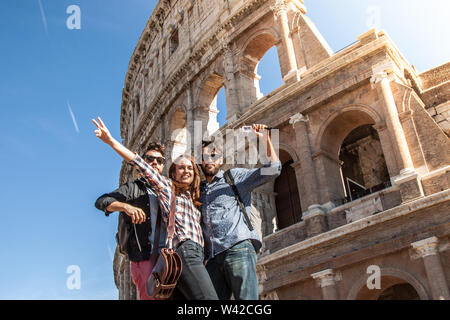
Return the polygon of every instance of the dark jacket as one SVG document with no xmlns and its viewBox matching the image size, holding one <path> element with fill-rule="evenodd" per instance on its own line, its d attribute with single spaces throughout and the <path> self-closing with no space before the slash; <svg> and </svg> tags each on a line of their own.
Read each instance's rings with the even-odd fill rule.
<svg viewBox="0 0 450 320">
<path fill-rule="evenodd" d="M 149 260 L 151 251 L 151 244 L 148 237 L 152 235 L 150 216 L 150 203 L 147 191 L 148 184 L 142 178 L 137 180 L 123 184 L 119 188 L 112 192 L 101 196 L 96 200 L 95 207 L 104 212 L 107 217 L 110 213 L 106 208 L 115 201 L 127 203 L 143 210 L 146 216 L 145 222 L 135 225 L 136 232 L 129 216 L 122 212 L 120 213 L 119 218 L 118 230 L 116 237 L 120 251 L 128 255 L 130 261 L 137 262 L 145 260 Z"/>
</svg>

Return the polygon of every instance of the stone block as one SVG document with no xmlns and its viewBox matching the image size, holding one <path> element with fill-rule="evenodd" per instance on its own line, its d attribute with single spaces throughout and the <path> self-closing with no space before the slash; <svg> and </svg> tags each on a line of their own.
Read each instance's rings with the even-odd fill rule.
<svg viewBox="0 0 450 320">
<path fill-rule="evenodd" d="M 383 211 L 382 201 L 378 194 L 375 198 L 363 199 L 357 201 L 357 203 L 346 211 L 346 215 L 347 223 L 351 223 L 353 222 L 367 217 L 380 212 Z"/>
<path fill-rule="evenodd" d="M 426 110 L 430 116 L 435 116 L 437 113 L 435 108 L 433 107 L 427 109 Z"/>
<path fill-rule="evenodd" d="M 320 234 L 325 232 L 328 231 L 327 219 L 326 218 L 325 214 L 319 214 L 307 219 L 305 219 L 306 233 L 308 238 L 313 237 Z"/>
<path fill-rule="evenodd" d="M 358 39 L 362 45 L 368 44 L 369 43 L 377 39 L 378 39 L 378 33 L 377 29 L 372 29 L 367 32 L 359 36 L 358 35 Z"/>
<path fill-rule="evenodd" d="M 417 178 L 401 183 L 399 187 L 400 187 L 400 191 L 403 203 L 418 199 L 419 198 L 424 196 L 424 194 L 422 186 L 420 182 Z"/>
</svg>

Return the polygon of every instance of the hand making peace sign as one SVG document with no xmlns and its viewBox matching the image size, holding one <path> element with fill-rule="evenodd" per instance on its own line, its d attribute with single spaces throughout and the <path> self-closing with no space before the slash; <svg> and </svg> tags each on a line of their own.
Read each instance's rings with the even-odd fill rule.
<svg viewBox="0 0 450 320">
<path fill-rule="evenodd" d="M 106 126 L 103 122 L 99 116 L 98 118 L 98 122 L 92 118 L 92 121 L 98 129 L 94 131 L 97 137 L 110 146 L 126 161 L 130 161 L 134 158 L 134 153 L 125 147 L 115 139 L 114 139 Z"/>
<path fill-rule="evenodd" d="M 98 129 L 94 131 L 97 137 L 107 144 L 111 144 L 112 143 L 114 139 L 100 117 L 97 118 L 99 122 L 98 124 L 97 121 L 93 119 L 92 120 L 92 121 L 96 126 Z"/>
</svg>

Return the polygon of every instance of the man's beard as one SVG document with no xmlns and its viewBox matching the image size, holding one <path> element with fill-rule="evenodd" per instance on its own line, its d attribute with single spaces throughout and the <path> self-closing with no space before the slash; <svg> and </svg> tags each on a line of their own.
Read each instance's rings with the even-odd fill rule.
<svg viewBox="0 0 450 320">
<path fill-rule="evenodd" d="M 219 171 L 219 167 L 218 166 L 216 167 L 212 168 L 214 169 L 209 170 L 205 168 L 203 168 L 203 172 L 206 177 L 212 177 L 216 175 Z"/>
</svg>

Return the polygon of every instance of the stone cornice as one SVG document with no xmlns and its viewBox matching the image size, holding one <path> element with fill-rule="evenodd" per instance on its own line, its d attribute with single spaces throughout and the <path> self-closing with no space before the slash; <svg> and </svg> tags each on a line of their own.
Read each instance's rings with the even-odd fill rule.
<svg viewBox="0 0 450 320">
<path fill-rule="evenodd" d="M 342 280 L 342 275 L 341 277 L 340 273 L 336 273 L 333 269 L 328 269 L 321 271 L 310 275 L 314 280 L 316 280 L 317 284 L 322 288 L 329 286 L 333 286 L 337 283 L 335 282 L 338 281 Z"/>
<path fill-rule="evenodd" d="M 414 249 L 415 250 L 416 250 L 420 257 L 424 258 L 431 255 L 437 255 L 438 253 L 438 246 L 439 242 L 437 237 L 431 237 L 426 239 L 415 242 L 411 244 Z"/>
</svg>

